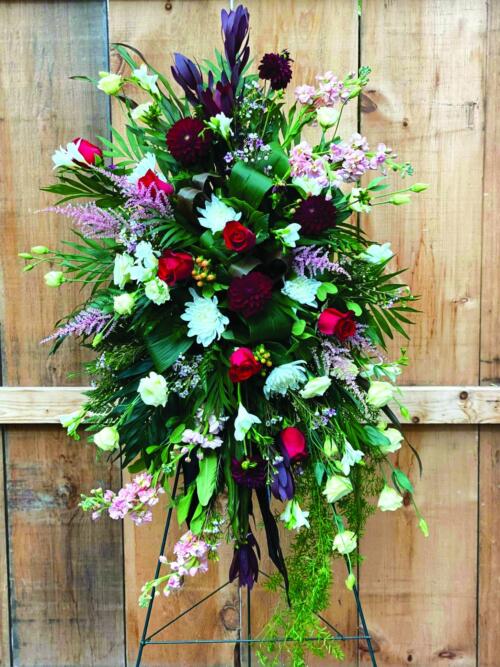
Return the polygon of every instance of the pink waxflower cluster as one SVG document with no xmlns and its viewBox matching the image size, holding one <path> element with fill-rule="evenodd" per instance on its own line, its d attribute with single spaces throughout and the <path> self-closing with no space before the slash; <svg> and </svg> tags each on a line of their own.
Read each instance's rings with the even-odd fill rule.
<svg viewBox="0 0 500 667">
<path fill-rule="evenodd" d="M 152 521 L 152 513 L 149 508 L 159 503 L 159 496 L 164 493 L 164 489 L 159 485 L 152 485 L 152 474 L 142 473 L 134 478 L 132 482 L 127 484 L 116 493 L 111 490 L 93 489 L 88 497 L 83 496 L 80 505 L 84 511 L 92 511 L 92 519 L 97 520 L 105 511 L 114 520 L 123 519 L 128 515 L 137 526 Z"/>
<path fill-rule="evenodd" d="M 332 143 L 327 154 L 323 155 L 314 155 L 312 147 L 304 140 L 291 150 L 290 155 L 291 177 L 300 179 L 305 178 L 314 183 L 320 188 L 332 187 L 340 187 L 341 183 L 357 182 L 366 171 L 381 168 L 392 151 L 383 144 L 378 144 L 376 151 L 371 152 L 366 138 L 358 133 L 354 133 L 348 142 Z"/>
<path fill-rule="evenodd" d="M 302 85 L 297 87 L 294 92 L 296 100 L 302 104 L 310 106 L 313 105 L 317 107 L 325 106 L 332 107 L 340 101 L 346 104 L 351 94 L 350 90 L 345 86 L 344 82 L 339 80 L 330 70 L 323 74 L 319 74 L 315 77 L 318 83 L 316 87 L 309 85 Z"/>
</svg>

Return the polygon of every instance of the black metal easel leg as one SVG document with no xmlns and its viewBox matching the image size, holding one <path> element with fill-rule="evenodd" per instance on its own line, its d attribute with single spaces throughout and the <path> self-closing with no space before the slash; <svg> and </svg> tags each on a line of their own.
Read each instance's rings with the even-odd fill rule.
<svg viewBox="0 0 500 667">
<path fill-rule="evenodd" d="M 136 663 L 136 667 L 140 667 L 142 659 L 143 650 L 146 643 L 147 634 L 150 620 L 155 598 L 155 588 L 153 588 L 151 592 L 151 598 L 148 607 L 144 626 L 139 646 L 138 656 Z M 161 566 L 160 558 L 164 553 L 171 522 L 173 510 L 173 505 L 171 505 L 168 510 L 167 517 L 160 550 L 159 556 L 155 571 L 154 580 L 159 577 Z M 172 500 L 175 500 L 181 469 L 180 464 L 177 469 L 172 490 Z"/>
<path fill-rule="evenodd" d="M 371 636 L 368 631 L 368 629 L 366 621 L 361 603 L 358 589 L 356 583 L 353 587 L 353 593 L 355 598 L 358 618 L 363 630 L 364 638 L 367 643 L 368 652 L 371 660 L 372 667 L 377 667 L 377 664 L 375 654 L 372 643 Z M 348 571 L 350 572 L 349 562 L 347 558 L 345 559 Z"/>
</svg>

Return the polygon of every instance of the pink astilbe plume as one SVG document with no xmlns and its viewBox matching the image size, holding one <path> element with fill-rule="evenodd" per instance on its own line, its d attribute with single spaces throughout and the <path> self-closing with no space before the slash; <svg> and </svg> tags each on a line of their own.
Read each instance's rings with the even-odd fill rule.
<svg viewBox="0 0 500 667">
<path fill-rule="evenodd" d="M 77 314 L 71 321 L 59 328 L 52 334 L 40 342 L 44 343 L 56 339 L 72 335 L 77 337 L 84 335 L 88 336 L 96 334 L 103 330 L 105 326 L 109 323 L 112 318 L 112 314 L 107 314 L 94 307 L 88 307 Z M 110 327 L 107 333 L 110 333 L 112 329 Z"/>
<path fill-rule="evenodd" d="M 45 209 L 44 211 L 57 213 L 73 220 L 78 230 L 87 238 L 116 238 L 119 234 L 121 229 L 127 225 L 127 221 L 115 210 L 101 208 L 93 202 L 80 205 L 67 204 L 62 206 L 56 206 Z"/>
<path fill-rule="evenodd" d="M 314 277 L 318 274 L 326 271 L 343 275 L 350 279 L 349 273 L 337 262 L 332 262 L 329 258 L 328 252 L 312 244 L 311 246 L 304 246 L 294 249 L 292 266 L 296 273 L 303 277 L 309 275 L 309 277 Z"/>
</svg>

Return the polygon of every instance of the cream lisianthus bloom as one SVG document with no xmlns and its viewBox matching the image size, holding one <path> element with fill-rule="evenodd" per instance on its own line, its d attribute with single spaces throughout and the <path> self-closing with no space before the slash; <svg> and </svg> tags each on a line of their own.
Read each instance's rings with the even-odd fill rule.
<svg viewBox="0 0 500 667">
<path fill-rule="evenodd" d="M 130 283 L 131 277 L 130 272 L 134 264 L 134 260 L 133 257 L 126 253 L 121 254 L 117 254 L 114 261 L 113 280 L 114 284 L 122 290 L 129 281 Z"/>
<path fill-rule="evenodd" d="M 237 416 L 234 423 L 234 433 L 236 441 L 243 441 L 248 432 L 254 424 L 260 424 L 261 422 L 260 418 L 248 412 L 244 406 L 240 402 Z"/>
<path fill-rule="evenodd" d="M 135 303 L 135 299 L 134 295 L 130 293 L 125 292 L 121 294 L 114 296 L 113 300 L 113 304 L 114 312 L 118 314 L 123 316 L 130 315 L 133 311 Z"/>
<path fill-rule="evenodd" d="M 320 376 L 309 380 L 304 387 L 299 393 L 302 398 L 307 399 L 313 398 L 319 396 L 323 396 L 330 386 L 332 381 L 329 377 L 325 376 Z"/>
<path fill-rule="evenodd" d="M 44 276 L 44 281 L 48 287 L 60 287 L 65 281 L 64 275 L 62 271 L 49 271 Z"/>
<path fill-rule="evenodd" d="M 390 441 L 390 444 L 385 444 L 379 445 L 379 449 L 381 453 L 385 454 L 389 453 L 393 453 L 397 451 L 401 448 L 401 444 L 404 438 L 403 434 L 397 429 L 393 428 L 388 428 L 383 431 L 383 435 Z"/>
<path fill-rule="evenodd" d="M 144 287 L 145 295 L 148 299 L 157 305 L 161 305 L 170 299 L 170 292 L 167 283 L 156 277 L 151 280 L 144 283 Z"/>
<path fill-rule="evenodd" d="M 352 483 L 349 478 L 339 475 L 332 475 L 327 481 L 322 494 L 326 496 L 328 503 L 334 503 L 347 495 L 353 491 Z"/>
<path fill-rule="evenodd" d="M 200 214 L 198 221 L 200 225 L 209 229 L 214 233 L 222 232 L 228 222 L 241 220 L 241 212 L 237 212 L 231 207 L 223 203 L 219 198 L 212 194 L 211 200 L 205 204 L 205 208 L 199 208 L 197 209 Z"/>
<path fill-rule="evenodd" d="M 379 497 L 378 504 L 378 508 L 382 511 L 394 511 L 402 507 L 403 503 L 403 497 L 393 488 L 387 485 L 385 485 Z"/>
<path fill-rule="evenodd" d="M 357 540 L 356 536 L 354 532 L 349 530 L 344 530 L 336 535 L 333 541 L 333 549 L 344 555 L 348 554 L 355 550 L 357 546 Z"/>
<path fill-rule="evenodd" d="M 370 385 L 367 395 L 366 401 L 371 407 L 380 408 L 388 404 L 393 398 L 395 391 L 395 387 L 387 382 L 377 381 L 373 381 Z"/>
<path fill-rule="evenodd" d="M 104 451 L 112 451 L 118 448 L 119 444 L 119 435 L 118 430 L 114 427 L 105 427 L 98 432 L 94 434 L 93 440 L 95 445 L 100 449 Z"/>
<path fill-rule="evenodd" d="M 192 288 L 189 291 L 194 301 L 187 302 L 185 312 L 180 318 L 188 323 L 188 336 L 196 337 L 197 343 L 207 347 L 215 340 L 220 338 L 226 327 L 229 323 L 229 319 L 221 313 L 218 307 L 218 299 L 214 296 L 210 298 L 204 297 L 200 297 Z"/>
<path fill-rule="evenodd" d="M 311 528 L 308 520 L 309 512 L 307 511 L 303 511 L 296 500 L 290 500 L 287 504 L 284 511 L 280 516 L 280 519 L 284 522 L 285 526 L 288 530 L 300 530 L 301 527 Z"/>
<path fill-rule="evenodd" d="M 168 392 L 166 379 L 162 376 L 153 371 L 151 371 L 149 375 L 140 380 L 138 388 L 138 392 L 144 404 L 156 407 L 161 406 L 165 407 L 168 397 Z"/>
<path fill-rule="evenodd" d="M 114 95 L 118 93 L 122 87 L 124 83 L 123 79 L 120 75 L 108 72 L 103 71 L 99 72 L 100 79 L 98 85 L 97 83 L 97 88 L 102 91 L 109 95 Z"/>
<path fill-rule="evenodd" d="M 337 122 L 339 118 L 339 111 L 331 107 L 323 106 L 318 108 L 316 112 L 317 120 L 319 124 L 323 129 L 327 129 L 334 126 Z"/>
</svg>

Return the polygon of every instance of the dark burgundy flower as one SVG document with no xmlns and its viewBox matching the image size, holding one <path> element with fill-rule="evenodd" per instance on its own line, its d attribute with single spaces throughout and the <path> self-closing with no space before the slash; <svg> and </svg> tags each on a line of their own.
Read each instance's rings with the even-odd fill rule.
<svg viewBox="0 0 500 667">
<path fill-rule="evenodd" d="M 302 233 L 309 235 L 317 235 L 326 229 L 334 227 L 336 223 L 336 209 L 334 205 L 324 197 L 320 195 L 315 195 L 303 200 L 300 204 L 294 216 L 294 220 L 300 224 Z"/>
<path fill-rule="evenodd" d="M 196 163 L 207 154 L 211 143 L 212 135 L 210 131 L 205 128 L 203 122 L 198 119 L 188 117 L 177 121 L 169 130 L 166 137 L 166 141 L 169 151 L 177 161 L 184 165 L 190 165 Z"/>
<path fill-rule="evenodd" d="M 284 50 L 280 54 L 272 53 L 268 53 L 263 56 L 258 69 L 260 78 L 271 81 L 271 88 L 274 90 L 281 90 L 286 88 L 292 77 L 291 60 L 288 50 Z"/>
<path fill-rule="evenodd" d="M 274 467 L 276 471 L 270 485 L 271 491 L 274 497 L 284 502 L 287 500 L 291 500 L 294 496 L 294 483 L 288 460 L 285 457 L 283 461 L 275 463 Z"/>
<path fill-rule="evenodd" d="M 264 485 L 266 478 L 266 465 L 263 459 L 257 456 L 249 456 L 240 461 L 233 457 L 231 463 L 231 473 L 234 480 L 241 486 L 245 486 L 249 488 L 257 488 Z"/>
<path fill-rule="evenodd" d="M 228 293 L 229 307 L 233 311 L 241 313 L 245 317 L 249 317 L 254 315 L 261 311 L 271 298 L 273 283 L 269 277 L 259 272 L 255 271 L 242 277 L 233 279 L 230 285 Z"/>
<path fill-rule="evenodd" d="M 254 583 L 258 580 L 260 551 L 257 543 L 251 531 L 248 535 L 245 543 L 240 543 L 235 547 L 232 562 L 229 571 L 229 579 L 232 583 L 238 576 L 238 582 L 240 587 L 246 586 L 251 590 Z"/>
</svg>

